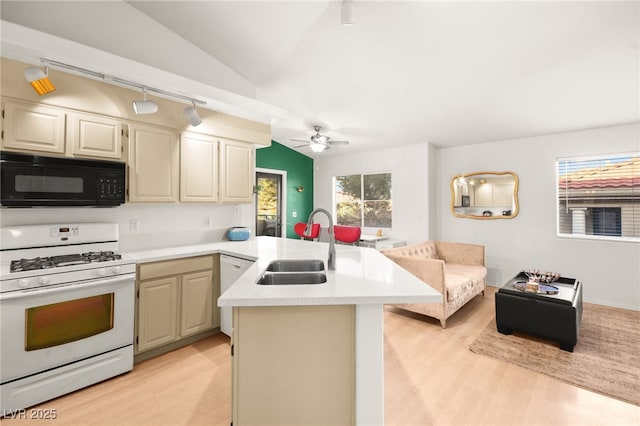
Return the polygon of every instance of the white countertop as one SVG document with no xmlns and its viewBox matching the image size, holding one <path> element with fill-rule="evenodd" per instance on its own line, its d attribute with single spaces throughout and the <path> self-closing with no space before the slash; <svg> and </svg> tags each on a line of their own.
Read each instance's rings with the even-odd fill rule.
<svg viewBox="0 0 640 426">
<path fill-rule="evenodd" d="M 206 244 L 158 249 L 128 253 L 139 263 L 149 262 L 217 253 L 233 255 L 257 261 L 218 299 L 218 306 L 264 306 L 364 304 L 427 303 L 437 303 L 442 301 L 442 295 L 426 284 L 388 259 L 375 249 L 341 245 L 336 245 L 336 271 L 326 271 L 328 282 L 321 284 L 299 285 L 261 285 L 255 284 L 272 260 L 281 259 L 321 259 L 326 263 L 329 243 L 323 243 L 291 239 L 259 236 L 246 241 L 228 241 Z"/>
</svg>

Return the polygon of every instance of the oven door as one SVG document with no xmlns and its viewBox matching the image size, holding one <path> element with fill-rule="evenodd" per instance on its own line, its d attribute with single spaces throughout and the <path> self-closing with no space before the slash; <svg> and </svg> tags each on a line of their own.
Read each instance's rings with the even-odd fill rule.
<svg viewBox="0 0 640 426">
<path fill-rule="evenodd" d="M 133 344 L 134 332 L 135 274 L 127 274 L 112 278 L 87 281 L 80 283 L 0 294 L 1 370 L 0 382 L 4 383 L 53 368 L 84 359 Z"/>
</svg>

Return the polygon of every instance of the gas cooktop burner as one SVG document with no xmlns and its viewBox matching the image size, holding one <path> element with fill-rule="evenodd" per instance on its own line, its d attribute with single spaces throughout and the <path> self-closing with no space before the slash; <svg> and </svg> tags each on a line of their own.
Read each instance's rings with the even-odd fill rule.
<svg viewBox="0 0 640 426">
<path fill-rule="evenodd" d="M 38 257 L 31 259 L 23 259 L 11 261 L 10 268 L 10 272 L 18 272 L 59 267 L 82 264 L 94 262 L 112 261 L 121 259 L 121 255 L 110 251 L 101 251 L 99 252 L 90 252 L 79 254 L 73 254 L 45 257 Z"/>
</svg>

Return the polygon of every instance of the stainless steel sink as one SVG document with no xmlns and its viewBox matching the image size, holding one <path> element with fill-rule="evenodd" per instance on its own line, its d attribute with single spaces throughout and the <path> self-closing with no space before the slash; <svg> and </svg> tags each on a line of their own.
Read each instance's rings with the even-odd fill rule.
<svg viewBox="0 0 640 426">
<path fill-rule="evenodd" d="M 266 271 L 256 283 L 260 285 L 296 285 L 319 284 L 325 283 L 327 280 L 325 272 L 272 272 Z"/>
<path fill-rule="evenodd" d="M 324 261 L 317 259 L 286 259 L 282 260 L 277 260 L 270 263 L 267 268 L 267 271 L 274 272 L 311 272 L 324 271 Z"/>
</svg>

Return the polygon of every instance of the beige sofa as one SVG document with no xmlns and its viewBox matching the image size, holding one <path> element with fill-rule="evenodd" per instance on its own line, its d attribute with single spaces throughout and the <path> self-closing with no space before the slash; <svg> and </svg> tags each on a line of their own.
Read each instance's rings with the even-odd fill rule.
<svg viewBox="0 0 640 426">
<path fill-rule="evenodd" d="M 436 241 L 426 241 L 421 243 L 382 251 L 383 254 L 425 282 L 443 295 L 443 302 L 435 304 L 403 304 L 394 306 L 439 319 L 443 328 L 446 328 L 446 319 L 458 310 L 471 299 L 485 290 L 487 270 L 485 266 L 485 247 L 481 245 Z"/>
</svg>

